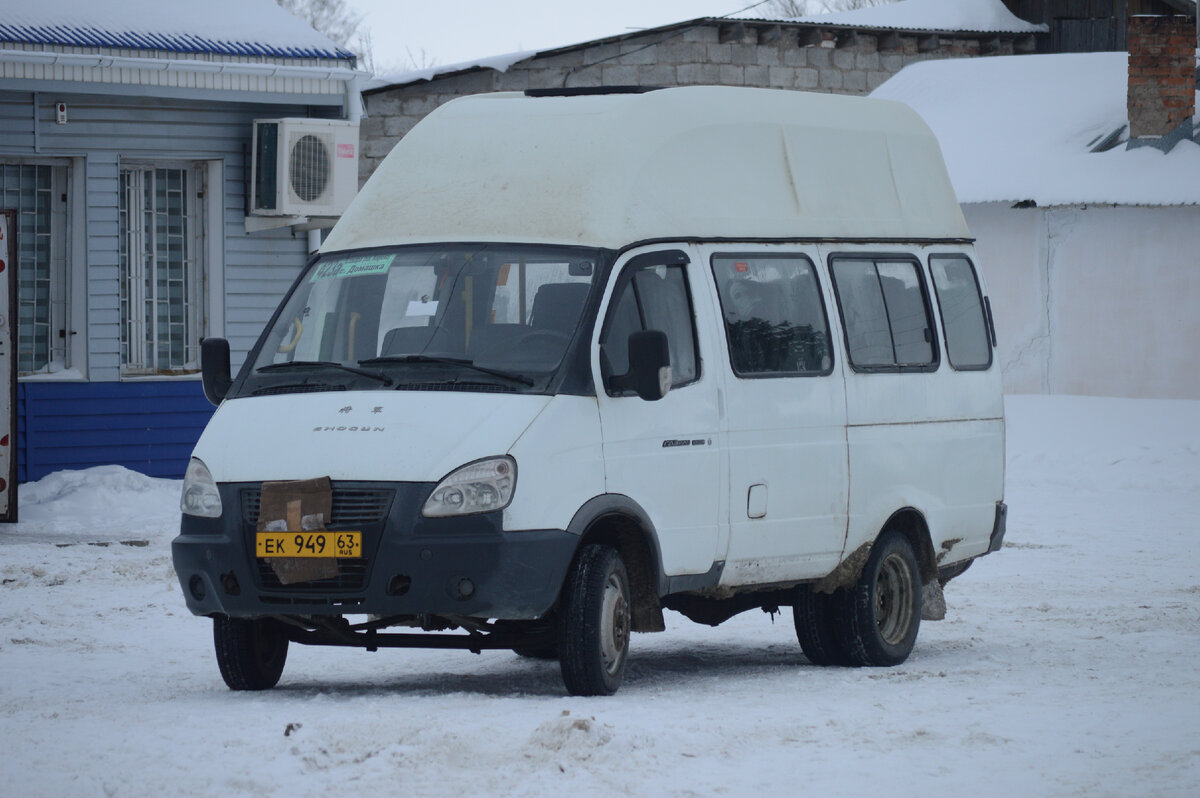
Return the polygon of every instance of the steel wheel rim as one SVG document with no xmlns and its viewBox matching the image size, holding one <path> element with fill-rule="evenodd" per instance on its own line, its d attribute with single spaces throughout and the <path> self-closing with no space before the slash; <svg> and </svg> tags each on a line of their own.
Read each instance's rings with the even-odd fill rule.
<svg viewBox="0 0 1200 798">
<path fill-rule="evenodd" d="M 600 634 L 601 661 L 605 671 L 611 676 L 619 672 L 627 650 L 630 628 L 629 607 L 623 584 L 615 572 L 607 577 L 604 590 Z"/>
<path fill-rule="evenodd" d="M 890 554 L 884 559 L 876 580 L 875 593 L 875 616 L 879 634 L 887 644 L 893 646 L 900 645 L 907 636 L 912 624 L 914 587 L 912 574 L 903 558 L 897 554 Z"/>
</svg>

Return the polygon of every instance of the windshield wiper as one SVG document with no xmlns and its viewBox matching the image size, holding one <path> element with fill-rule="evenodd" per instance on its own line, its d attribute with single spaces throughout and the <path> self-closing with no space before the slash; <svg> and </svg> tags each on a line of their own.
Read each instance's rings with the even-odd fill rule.
<svg viewBox="0 0 1200 798">
<path fill-rule="evenodd" d="M 290 370 L 301 370 L 306 369 L 311 370 L 334 369 L 375 380 L 386 386 L 393 386 L 393 380 L 385 375 L 372 371 L 329 361 L 289 361 L 270 364 L 256 369 L 255 373 Z"/>
<path fill-rule="evenodd" d="M 359 365 L 369 365 L 389 363 L 423 363 L 462 366 L 481 373 L 516 382 L 528 386 L 533 386 L 535 381 L 521 374 L 481 366 L 466 358 L 417 354 L 407 355 L 387 355 L 369 358 L 359 361 Z"/>
</svg>

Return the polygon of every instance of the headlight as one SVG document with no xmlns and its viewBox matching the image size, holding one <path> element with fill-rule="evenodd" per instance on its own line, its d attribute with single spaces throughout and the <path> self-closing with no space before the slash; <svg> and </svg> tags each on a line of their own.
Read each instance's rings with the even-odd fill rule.
<svg viewBox="0 0 1200 798">
<path fill-rule="evenodd" d="M 219 517 L 222 512 L 222 502 L 215 481 L 205 464 L 194 456 L 189 462 L 185 474 L 180 505 L 182 513 L 204 517 Z"/>
<path fill-rule="evenodd" d="M 452 472 L 437 485 L 422 509 L 424 517 L 442 517 L 475 514 L 503 509 L 511 502 L 515 487 L 516 473 L 516 464 L 512 457 L 504 456 L 477 461 L 464 466 Z"/>
</svg>

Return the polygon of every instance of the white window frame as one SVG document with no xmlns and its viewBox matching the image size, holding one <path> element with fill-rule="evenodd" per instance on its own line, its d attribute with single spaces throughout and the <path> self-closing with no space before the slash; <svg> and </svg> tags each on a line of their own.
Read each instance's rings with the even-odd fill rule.
<svg viewBox="0 0 1200 798">
<path fill-rule="evenodd" d="M 78 182 L 74 177 L 79 171 L 79 159 L 3 157 L 3 165 L 15 167 L 45 166 L 52 169 L 49 245 L 50 270 L 47 301 L 49 308 L 47 362 L 35 370 L 18 372 L 21 380 L 46 377 L 61 378 L 64 372 L 82 364 L 82 336 L 77 334 L 83 327 L 79 316 L 82 306 L 78 306 L 72 287 L 71 263 L 78 262 L 80 254 L 74 246 L 74 222 L 78 215 L 77 190 Z M 17 330 L 18 354 L 22 330 L 18 308 Z M 18 244 L 21 245 L 20 235 L 21 219 L 17 219 Z M 19 303 L 27 300 L 18 297 Z"/>
<path fill-rule="evenodd" d="M 206 330 L 206 308 L 213 302 L 206 279 L 207 267 L 212 254 L 208 229 L 212 215 L 208 187 L 212 182 L 212 162 L 200 160 L 147 161 L 123 159 L 120 164 L 121 218 L 120 276 L 121 377 L 139 377 L 195 374 L 199 369 L 199 343 Z M 149 341 L 152 352 L 157 352 L 158 325 L 152 320 L 148 323 L 143 312 L 133 312 L 133 308 L 144 308 L 148 301 L 154 308 L 163 301 L 159 296 L 157 278 L 146 285 L 147 259 L 132 254 L 149 252 L 153 264 L 159 243 L 152 229 L 148 229 L 143 205 L 148 189 L 153 204 L 154 194 L 152 181 L 156 170 L 184 170 L 190 178 L 184 188 L 183 211 L 186 221 L 184 267 L 186 271 L 183 303 L 185 335 L 182 361 L 162 366 L 156 362 L 147 362 L 144 343 Z"/>
</svg>

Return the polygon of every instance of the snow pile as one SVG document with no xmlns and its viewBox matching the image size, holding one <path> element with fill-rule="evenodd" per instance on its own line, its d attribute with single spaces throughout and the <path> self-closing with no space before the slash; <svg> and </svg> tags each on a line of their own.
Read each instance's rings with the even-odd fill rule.
<svg viewBox="0 0 1200 798">
<path fill-rule="evenodd" d="M 1009 397 L 1008 404 L 1016 408 L 1016 423 L 1010 424 L 1007 437 L 1009 478 L 1042 486 L 1055 485 L 1067 490 L 1154 491 L 1200 496 L 1200 403 L 1190 400 L 1150 400 L 1085 397 L 1070 397 L 1071 417 L 1068 424 L 1054 411 L 1064 403 L 1062 398 L 1039 396 Z M 1094 431 L 1087 437 L 1079 435 L 1081 429 Z"/>
<path fill-rule="evenodd" d="M 1024 21 L 1012 14 L 1000 0 L 903 0 L 894 3 L 831 13 L 806 15 L 794 20 L 809 23 L 852 26 L 862 28 L 887 28 L 903 30 L 917 30 L 1022 33 L 1047 32 L 1048 26 Z"/>
<path fill-rule="evenodd" d="M 0 529 L 0 538 L 16 537 L 63 544 L 79 542 L 102 543 L 135 541 L 163 544 L 178 532 L 181 481 L 148 477 L 120 466 L 113 465 L 55 472 L 35 482 L 18 486 L 18 513 L 20 521 L 15 530 Z"/>
<path fill-rule="evenodd" d="M 351 54 L 295 16 L 278 6 L 274 0 L 206 0 L 201 3 L 142 0 L 95 2 L 91 0 L 40 0 L 34 3 L 9 3 L 0 17 L 0 41 L 24 42 L 249 55 L 263 54 L 299 57 L 348 58 Z"/>
<path fill-rule="evenodd" d="M 581 760 L 589 759 L 602 753 L 599 748 L 611 742 L 613 736 L 612 729 L 604 723 L 598 723 L 594 717 L 572 716 L 570 710 L 563 710 L 561 717 L 542 722 L 528 738 L 524 748 L 524 757 L 535 759 L 558 755 Z"/>
<path fill-rule="evenodd" d="M 1028 55 L 930 61 L 910 65 L 871 93 L 873 97 L 907 103 L 921 115 L 937 135 L 960 203 L 1033 200 L 1039 205 L 1091 203 L 1146 205 L 1200 204 L 1200 144 L 1184 140 L 1167 153 L 1148 147 L 1126 150 L 1123 144 L 1104 152 L 1089 151 L 1126 124 L 1127 56 L 1123 53 Z"/>
<path fill-rule="evenodd" d="M 179 484 L 109 468 L 53 475 L 21 488 L 21 524 L 0 530 L 0 674 L 0 785 L 12 796 L 252 795 L 257 798 L 371 794 L 436 796 L 791 795 L 859 796 L 878 792 L 883 779 L 897 792 L 999 798 L 1018 795 L 1190 797 L 1200 779 L 1197 642 L 1200 637 L 1200 554 L 1194 540 L 1200 509 L 1200 401 L 1007 396 L 1009 526 L 1005 547 L 946 586 L 947 620 L 923 624 L 913 656 L 896 668 L 817 668 L 802 656 L 788 616 L 748 612 L 713 630 L 668 612 L 666 633 L 634 636 L 624 687 L 613 698 L 570 698 L 564 694 L 557 663 L 524 659 L 510 652 L 382 651 L 293 647 L 279 688 L 264 694 L 230 693 L 218 677 L 208 622 L 189 616 L 172 572 L 165 519 L 177 524 Z M 99 519 L 149 546 L 60 545 Z"/>
</svg>

